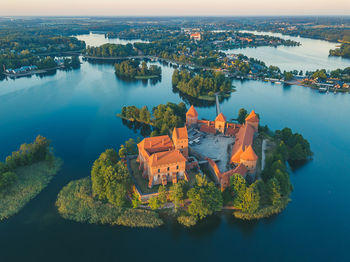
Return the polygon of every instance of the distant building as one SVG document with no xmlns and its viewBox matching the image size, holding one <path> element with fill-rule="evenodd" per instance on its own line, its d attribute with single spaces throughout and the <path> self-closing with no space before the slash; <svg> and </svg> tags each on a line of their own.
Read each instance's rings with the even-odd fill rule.
<svg viewBox="0 0 350 262">
<path fill-rule="evenodd" d="M 201 39 L 201 33 L 197 32 L 196 33 L 192 33 L 190 36 L 190 39 L 195 39 L 193 40 L 200 41 Z"/>
<path fill-rule="evenodd" d="M 198 120 L 198 113 L 194 107 L 193 105 L 192 105 L 186 114 L 186 125 L 189 126 L 194 125 L 192 124 L 197 124 Z"/>
</svg>

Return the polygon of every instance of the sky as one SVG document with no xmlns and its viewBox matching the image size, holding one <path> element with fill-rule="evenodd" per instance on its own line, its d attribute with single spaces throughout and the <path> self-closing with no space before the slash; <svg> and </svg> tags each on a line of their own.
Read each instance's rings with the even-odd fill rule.
<svg viewBox="0 0 350 262">
<path fill-rule="evenodd" d="M 131 16 L 201 16 L 199 15 L 208 16 L 267 15 L 350 15 L 350 0 L 238 0 L 138 0 L 1 0 L 0 16 L 33 16 L 37 15 L 48 16 Z"/>
</svg>

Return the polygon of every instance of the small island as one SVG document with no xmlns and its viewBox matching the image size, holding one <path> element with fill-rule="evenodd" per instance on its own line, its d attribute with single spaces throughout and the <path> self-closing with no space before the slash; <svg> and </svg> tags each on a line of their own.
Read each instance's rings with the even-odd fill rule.
<svg viewBox="0 0 350 262">
<path fill-rule="evenodd" d="M 37 196 L 49 183 L 59 170 L 61 165 L 61 160 L 55 157 L 49 141 L 44 137 L 38 136 L 32 144 L 22 144 L 19 150 L 14 152 L 9 156 L 7 157 L 5 162 L 0 162 L 0 221 L 7 219 L 20 211 L 29 201 Z"/>
<path fill-rule="evenodd" d="M 153 136 L 138 140 L 130 139 L 120 146 L 118 153 L 115 149 L 109 149 L 102 153 L 92 166 L 91 177 L 71 182 L 60 191 L 56 203 L 59 212 L 64 218 L 80 222 L 128 226 L 133 227 L 155 227 L 163 225 L 165 220 L 171 218 L 187 227 L 193 226 L 206 217 L 222 210 L 230 210 L 235 218 L 248 220 L 265 218 L 281 212 L 290 201 L 290 195 L 293 190 L 286 163 L 303 163 L 312 157 L 309 143 L 299 134 L 287 128 L 273 132 L 266 126 L 260 126 L 260 116 L 253 111 L 249 113 L 244 109 L 240 109 L 236 120 L 230 121 L 220 112 L 214 121 L 206 120 L 199 120 L 197 111 L 192 105 L 185 115 L 185 120 L 181 122 L 183 118 L 183 104 L 158 105 L 153 111 L 155 115 L 160 114 L 164 115 L 171 111 L 174 118 L 178 117 L 179 122 L 173 126 L 168 118 L 162 118 L 162 130 L 155 124 Z M 123 115 L 133 117 L 136 121 L 140 120 L 141 112 L 135 113 L 137 107 L 131 106 L 123 109 Z M 151 114 L 142 120 L 151 123 Z"/>
<path fill-rule="evenodd" d="M 115 64 L 115 72 L 118 77 L 126 79 L 144 79 L 157 78 L 161 77 L 161 67 L 155 65 L 151 65 L 148 67 L 146 62 L 144 61 L 143 61 L 140 66 L 140 62 L 137 60 L 127 60 L 120 63 Z"/>
<path fill-rule="evenodd" d="M 187 70 L 174 70 L 172 77 L 172 84 L 174 88 L 185 94 L 197 99 L 202 100 L 215 101 L 215 93 L 223 97 L 229 97 L 231 92 L 233 91 L 232 80 L 224 75 L 222 72 L 213 71 L 205 72 L 201 72 L 201 74 L 195 74 Z"/>
</svg>

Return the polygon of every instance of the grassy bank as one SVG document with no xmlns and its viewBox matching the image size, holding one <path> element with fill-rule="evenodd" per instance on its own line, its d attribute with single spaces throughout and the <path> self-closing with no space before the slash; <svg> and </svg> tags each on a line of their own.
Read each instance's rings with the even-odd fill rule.
<svg viewBox="0 0 350 262">
<path fill-rule="evenodd" d="M 57 199 L 56 204 L 59 212 L 63 218 L 79 222 L 85 222 L 93 224 L 100 224 L 119 225 L 133 227 L 145 227 L 152 228 L 163 225 L 163 222 L 157 212 L 148 210 L 127 208 L 118 207 L 97 200 L 92 197 L 91 182 L 90 178 L 83 178 L 83 179 L 72 181 L 63 188 L 60 192 Z"/>
<path fill-rule="evenodd" d="M 56 159 L 53 161 L 44 161 L 27 166 L 20 167 L 14 170 L 18 178 L 14 184 L 9 188 L 7 190 L 0 193 L 0 221 L 6 219 L 15 214 L 19 212 L 29 201 L 37 196 L 49 183 L 55 175 L 59 170 L 61 165 L 61 160 Z"/>
<path fill-rule="evenodd" d="M 239 211 L 234 212 L 233 215 L 237 218 L 244 220 L 253 220 L 265 218 L 269 217 L 282 212 L 286 207 L 288 204 L 290 200 L 291 199 L 283 199 L 283 200 L 279 206 L 269 206 L 262 208 L 259 209 L 255 212 L 251 214 L 250 213 L 246 213 Z"/>
</svg>

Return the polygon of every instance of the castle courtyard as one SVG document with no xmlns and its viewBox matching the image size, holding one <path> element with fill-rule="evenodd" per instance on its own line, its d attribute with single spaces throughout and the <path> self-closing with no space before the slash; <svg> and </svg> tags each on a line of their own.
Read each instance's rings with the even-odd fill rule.
<svg viewBox="0 0 350 262">
<path fill-rule="evenodd" d="M 224 172 L 230 169 L 229 165 L 230 155 L 231 157 L 232 144 L 234 144 L 235 138 L 221 135 L 204 134 L 200 136 L 198 144 L 194 142 L 189 146 L 197 152 L 201 154 L 214 160 L 221 160 L 217 164 L 221 172 Z"/>
</svg>

